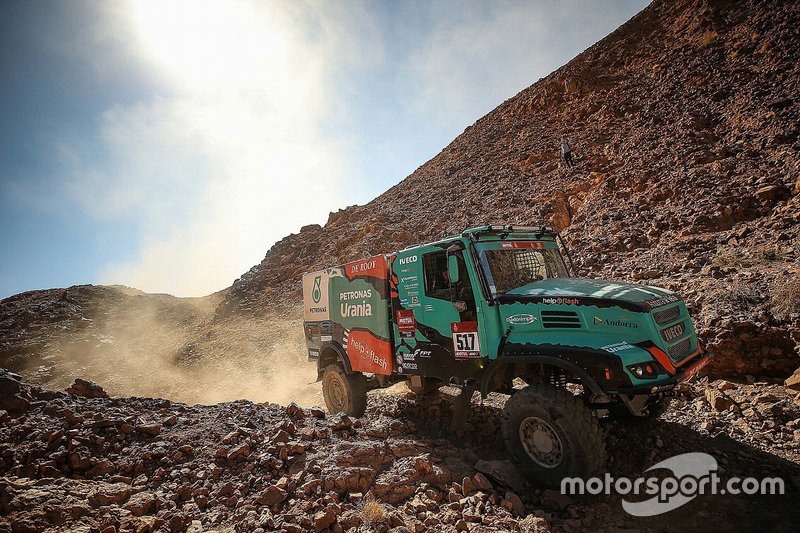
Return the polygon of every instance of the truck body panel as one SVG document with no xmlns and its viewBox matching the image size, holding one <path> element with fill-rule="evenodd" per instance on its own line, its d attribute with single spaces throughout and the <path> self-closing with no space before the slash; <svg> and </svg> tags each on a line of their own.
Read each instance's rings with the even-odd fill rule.
<svg viewBox="0 0 800 533">
<path fill-rule="evenodd" d="M 354 371 L 387 375 L 393 373 L 392 342 L 390 325 L 389 274 L 386 258 L 381 255 L 303 275 L 304 297 L 304 323 L 310 359 L 318 358 L 326 345 L 338 347 L 348 356 L 349 367 Z"/>
</svg>

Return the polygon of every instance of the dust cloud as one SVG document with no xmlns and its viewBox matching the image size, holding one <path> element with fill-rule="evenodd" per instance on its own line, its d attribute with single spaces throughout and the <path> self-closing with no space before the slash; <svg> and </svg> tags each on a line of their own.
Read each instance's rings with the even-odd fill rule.
<svg viewBox="0 0 800 533">
<path fill-rule="evenodd" d="M 121 298 L 109 305 L 102 305 L 81 317 L 74 323 L 54 333 L 39 356 L 30 358 L 22 373 L 31 381 L 61 391 L 77 377 L 99 382 L 112 396 L 158 397 L 186 403 L 214 403 L 244 399 L 255 402 L 296 403 L 305 407 L 324 404 L 314 364 L 307 361 L 302 324 L 302 312 L 299 306 L 288 311 L 272 313 L 262 318 L 236 317 L 214 322 L 214 311 L 219 299 L 213 296 L 202 298 L 179 298 L 118 290 Z"/>
</svg>

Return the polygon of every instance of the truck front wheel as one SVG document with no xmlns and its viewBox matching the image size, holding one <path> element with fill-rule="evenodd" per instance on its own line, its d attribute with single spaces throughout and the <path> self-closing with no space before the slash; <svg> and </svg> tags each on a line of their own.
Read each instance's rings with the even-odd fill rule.
<svg viewBox="0 0 800 533">
<path fill-rule="evenodd" d="M 366 412 L 366 381 L 364 375 L 360 373 L 347 374 L 341 364 L 334 364 L 325 368 L 322 381 L 323 395 L 328 411 L 332 414 L 341 412 L 354 417 L 360 417 Z"/>
<path fill-rule="evenodd" d="M 521 472 L 538 484 L 545 487 L 558 488 L 564 477 L 590 477 L 599 470 L 605 459 L 605 449 L 602 431 L 597 420 L 589 409 L 577 398 L 567 390 L 544 384 L 527 386 L 510 397 L 503 410 L 502 434 L 509 453 Z"/>
</svg>

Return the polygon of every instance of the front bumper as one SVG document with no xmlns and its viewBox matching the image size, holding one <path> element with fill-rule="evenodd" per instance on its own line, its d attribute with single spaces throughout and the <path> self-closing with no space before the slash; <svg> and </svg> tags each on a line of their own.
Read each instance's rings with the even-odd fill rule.
<svg viewBox="0 0 800 533">
<path fill-rule="evenodd" d="M 679 383 L 703 376 L 707 373 L 707 367 L 711 360 L 710 356 L 702 349 L 698 354 L 680 368 L 676 369 L 676 373 L 668 378 L 656 382 L 651 385 L 641 385 L 626 387 L 619 387 L 617 393 L 631 396 L 645 394 L 653 394 L 669 392 Z"/>
</svg>

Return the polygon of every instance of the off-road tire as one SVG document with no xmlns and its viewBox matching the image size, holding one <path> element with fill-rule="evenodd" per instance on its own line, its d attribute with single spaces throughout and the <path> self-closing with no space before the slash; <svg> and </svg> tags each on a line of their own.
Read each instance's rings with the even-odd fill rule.
<svg viewBox="0 0 800 533">
<path fill-rule="evenodd" d="M 357 417 L 363 416 L 366 410 L 366 380 L 363 374 L 359 373 L 347 374 L 341 364 L 337 363 L 325 368 L 322 382 L 323 396 L 328 410 L 331 414 L 342 412 L 350 416 Z"/>
<path fill-rule="evenodd" d="M 506 447 L 513 461 L 524 475 L 541 487 L 558 488 L 563 477 L 590 477 L 598 472 L 605 460 L 605 447 L 604 436 L 597 419 L 581 400 L 566 390 L 545 384 L 533 384 L 515 393 L 508 400 L 504 408 L 501 430 Z M 526 427 L 545 427 L 546 431 L 538 433 L 558 436 L 556 450 L 560 449 L 560 461 L 544 466 L 536 462 L 523 446 L 520 428 L 524 421 Z M 547 442 L 555 443 L 555 439 Z"/>
<path fill-rule="evenodd" d="M 623 424 L 632 426 L 646 424 L 653 422 L 666 412 L 669 407 L 672 399 L 668 397 L 663 397 L 647 405 L 648 411 L 647 415 L 641 417 L 632 415 L 626 405 L 615 406 L 609 409 L 609 416 Z"/>
<path fill-rule="evenodd" d="M 437 392 L 442 385 L 442 382 L 434 378 L 422 377 L 422 386 L 420 387 L 413 386 L 410 379 L 406 381 L 406 385 L 409 390 L 419 396 L 428 396 Z"/>
</svg>

